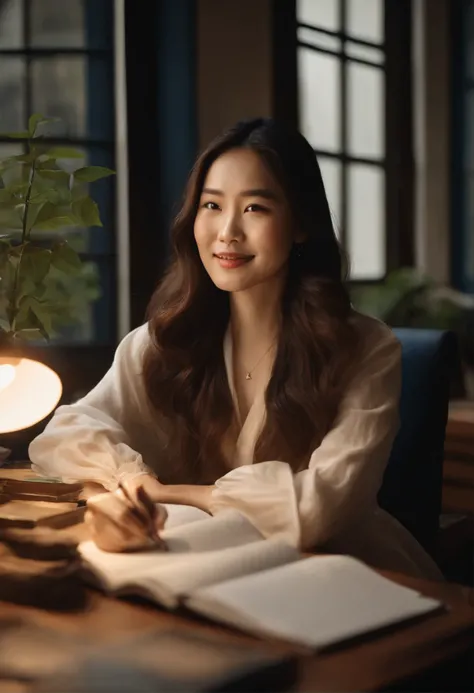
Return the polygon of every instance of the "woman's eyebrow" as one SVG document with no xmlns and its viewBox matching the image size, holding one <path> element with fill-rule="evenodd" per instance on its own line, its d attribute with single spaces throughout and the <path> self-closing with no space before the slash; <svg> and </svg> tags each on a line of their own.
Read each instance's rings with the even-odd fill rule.
<svg viewBox="0 0 474 693">
<path fill-rule="evenodd" d="M 256 189 L 251 189 L 240 192 L 238 196 L 245 197 L 259 197 L 271 200 L 278 201 L 278 196 L 274 192 L 269 189 L 263 188 L 254 188 Z M 218 196 L 222 196 L 225 194 L 222 190 L 211 188 L 203 188 L 202 193 L 207 194 Z"/>
</svg>

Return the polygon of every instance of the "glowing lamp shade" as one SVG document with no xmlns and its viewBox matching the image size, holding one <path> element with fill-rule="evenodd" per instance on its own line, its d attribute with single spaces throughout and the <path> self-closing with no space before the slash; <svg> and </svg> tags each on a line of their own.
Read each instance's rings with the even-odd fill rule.
<svg viewBox="0 0 474 693">
<path fill-rule="evenodd" d="M 30 427 L 43 419 L 54 409 L 62 394 L 62 384 L 58 375 L 50 368 L 42 363 L 30 359 L 5 356 L 0 356 L 0 434 L 13 432 Z"/>
</svg>

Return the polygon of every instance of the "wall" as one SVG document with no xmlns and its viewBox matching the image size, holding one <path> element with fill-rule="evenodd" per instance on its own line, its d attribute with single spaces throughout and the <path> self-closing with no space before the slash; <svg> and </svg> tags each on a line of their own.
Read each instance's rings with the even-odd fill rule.
<svg viewBox="0 0 474 693">
<path fill-rule="evenodd" d="M 204 148 L 214 136 L 241 118 L 272 115 L 272 0 L 266 0 L 197 0 L 197 91 L 198 99 L 199 147 Z"/>
<path fill-rule="evenodd" d="M 451 104 L 449 70 L 450 61 L 449 20 L 449 0 L 413 0 L 413 40 L 415 135 L 416 192 L 416 264 L 438 281 L 448 283 L 450 279 L 450 115 Z"/>
</svg>

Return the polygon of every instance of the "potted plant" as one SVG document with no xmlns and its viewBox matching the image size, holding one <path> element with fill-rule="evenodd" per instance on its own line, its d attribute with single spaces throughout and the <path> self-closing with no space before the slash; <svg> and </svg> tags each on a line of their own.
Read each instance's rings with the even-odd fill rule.
<svg viewBox="0 0 474 693">
<path fill-rule="evenodd" d="M 99 295 L 97 278 L 90 264 L 82 263 L 68 236 L 70 228 L 102 226 L 98 206 L 88 193 L 88 184 L 113 174 L 111 169 L 99 166 L 79 166 L 71 172 L 61 165 L 64 160 L 83 159 L 84 153 L 72 148 L 51 146 L 45 138 L 45 126 L 54 119 L 35 113 L 29 118 L 27 130 L 8 134 L 11 139 L 26 142 L 26 152 L 0 159 L 0 339 L 10 344 L 22 340 L 48 340 L 64 325 L 75 323 L 82 309 Z"/>
<path fill-rule="evenodd" d="M 474 297 L 437 283 L 429 276 L 415 268 L 408 267 L 399 269 L 389 273 L 383 282 L 372 285 L 354 286 L 351 291 L 354 307 L 364 313 L 372 315 L 382 320 L 392 327 L 406 327 L 429 328 L 454 331 L 458 335 L 461 355 L 464 366 L 464 385 L 468 398 L 474 400 Z"/>
</svg>

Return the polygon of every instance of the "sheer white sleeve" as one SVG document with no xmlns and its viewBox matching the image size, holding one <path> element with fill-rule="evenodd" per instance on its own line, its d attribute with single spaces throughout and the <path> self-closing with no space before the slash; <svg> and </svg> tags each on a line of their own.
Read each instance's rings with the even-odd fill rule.
<svg viewBox="0 0 474 693">
<path fill-rule="evenodd" d="M 320 445 L 312 454 L 307 469 L 294 474 L 289 464 L 283 461 L 270 461 L 238 467 L 218 480 L 212 494 L 211 512 L 216 513 L 225 508 L 231 507 L 241 510 L 265 536 L 282 535 L 294 544 L 306 549 L 325 543 L 346 530 L 356 521 L 362 509 L 375 507 L 384 471 L 398 427 L 398 408 L 401 383 L 401 347 L 392 333 L 387 329 L 366 350 L 341 405 L 337 420 Z"/>
<path fill-rule="evenodd" d="M 42 433 L 30 443 L 29 454 L 33 469 L 38 473 L 61 478 L 66 482 L 81 481 L 96 482 L 113 491 L 117 486 L 118 481 L 151 471 L 143 459 L 142 450 L 153 450 L 154 441 L 152 420 L 141 376 L 142 356 L 149 339 L 147 325 L 143 325 L 128 334 L 117 347 L 112 365 L 101 381 L 84 397 L 73 404 L 60 406 Z"/>
</svg>

